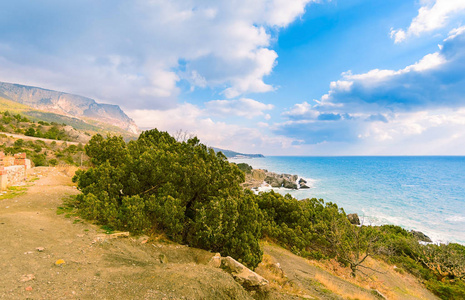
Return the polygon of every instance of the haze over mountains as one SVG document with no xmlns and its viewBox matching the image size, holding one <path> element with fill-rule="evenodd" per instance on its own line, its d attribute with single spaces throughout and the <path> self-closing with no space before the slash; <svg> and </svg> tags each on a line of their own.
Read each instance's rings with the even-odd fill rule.
<svg viewBox="0 0 465 300">
<path fill-rule="evenodd" d="M 5 98 L 31 107 L 37 109 L 45 111 L 77 118 L 85 121 L 89 119 L 102 123 L 113 125 L 134 134 L 138 134 L 140 131 L 135 122 L 124 113 L 118 105 L 101 104 L 90 98 L 41 88 L 10 83 L 0 82 L 0 96 Z"/>
</svg>

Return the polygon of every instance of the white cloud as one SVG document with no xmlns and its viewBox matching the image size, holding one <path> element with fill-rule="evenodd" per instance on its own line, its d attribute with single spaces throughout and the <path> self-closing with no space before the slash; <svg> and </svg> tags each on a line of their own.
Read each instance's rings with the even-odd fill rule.
<svg viewBox="0 0 465 300">
<path fill-rule="evenodd" d="M 331 83 L 328 93 L 312 103 L 303 102 L 295 105 L 282 115 L 288 120 L 281 123 L 276 123 L 271 126 L 275 133 L 291 137 L 297 140 L 304 140 L 304 144 L 300 145 L 301 149 L 306 149 L 315 155 L 442 155 L 461 155 L 465 146 L 465 75 L 463 68 L 465 61 L 465 29 L 459 28 L 452 31 L 438 52 L 426 55 L 417 62 L 397 70 L 385 70 L 375 69 L 362 74 L 354 74 L 349 71 L 342 74 L 342 78 Z"/>
<path fill-rule="evenodd" d="M 295 120 L 304 119 L 316 119 L 319 115 L 320 114 L 312 105 L 305 101 L 306 102 L 295 104 L 292 108 L 287 111 L 282 113 L 282 115 L 291 119 L 297 119 Z"/>
<path fill-rule="evenodd" d="M 391 38 L 394 38 L 395 43 L 399 43 L 411 36 L 419 36 L 419 35 L 427 32 L 431 32 L 444 27 L 449 24 L 450 20 L 464 13 L 465 11 L 465 1 L 461 0 L 437 0 L 435 1 L 422 1 L 422 7 L 419 8 L 418 14 L 412 21 L 408 29 L 405 30 L 401 29 L 395 30 L 391 28 Z"/>
<path fill-rule="evenodd" d="M 205 144 L 211 146 L 245 152 L 253 152 L 269 154 L 281 154 L 283 150 L 291 148 L 296 139 L 287 137 L 263 132 L 268 126 L 263 123 L 259 123 L 258 128 L 213 121 L 209 116 L 209 112 L 189 103 L 183 103 L 172 109 L 164 110 L 138 110 L 128 111 L 128 115 L 137 121 L 137 125 L 144 128 L 156 128 L 173 134 L 180 130 L 186 131 L 195 135 Z"/>
<path fill-rule="evenodd" d="M 183 79 L 188 80 L 192 87 L 221 89 L 227 98 L 234 98 L 246 93 L 267 92 L 275 89 L 265 82 L 264 77 L 270 74 L 276 64 L 277 53 L 269 48 L 272 38 L 270 29 L 286 27 L 305 11 L 306 5 L 316 0 L 280 0 L 232 1 L 224 0 L 205 2 L 186 0 L 163 1 L 143 0 L 132 1 L 114 0 L 95 1 L 85 0 L 62 5 L 62 1 L 52 0 L 45 3 L 6 3 L 2 6 L 3 14 L 2 24 L 10 24 L 11 34 L 0 34 L 0 80 L 34 85 L 81 94 L 105 101 L 125 105 L 132 108 L 139 107 L 155 108 L 162 107 L 172 107 L 179 93 L 178 82 Z M 34 24 L 41 24 L 40 30 L 31 30 Z"/>
<path fill-rule="evenodd" d="M 230 115 L 236 116 L 245 117 L 249 119 L 259 116 L 267 117 L 263 111 L 273 109 L 274 106 L 270 104 L 265 104 L 261 102 L 251 99 L 246 98 L 242 98 L 237 100 L 216 100 L 210 101 L 205 103 L 206 111 L 210 114 L 217 115 L 225 117 L 232 116 Z"/>
</svg>

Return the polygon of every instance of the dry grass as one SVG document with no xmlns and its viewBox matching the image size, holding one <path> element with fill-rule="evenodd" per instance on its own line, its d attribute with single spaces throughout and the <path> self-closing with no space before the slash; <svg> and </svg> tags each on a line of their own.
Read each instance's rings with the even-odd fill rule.
<svg viewBox="0 0 465 300">
<path fill-rule="evenodd" d="M 361 291 L 358 293 L 354 293 L 353 290 L 347 290 L 345 286 L 333 281 L 330 277 L 325 274 L 321 273 L 317 273 L 315 276 L 315 280 L 316 280 L 325 286 L 328 290 L 345 298 L 346 299 L 372 300 L 375 296 L 371 296 L 365 292 Z"/>
<path fill-rule="evenodd" d="M 305 294 L 303 290 L 300 289 L 291 282 L 274 258 L 268 254 L 264 254 L 262 261 L 254 271 L 269 281 L 269 285 L 271 289 L 275 289 L 280 293 L 298 296 Z"/>
<path fill-rule="evenodd" d="M 78 167 L 65 164 L 61 164 L 56 167 L 58 171 L 64 174 L 69 177 L 73 177 L 78 169 Z"/>
</svg>

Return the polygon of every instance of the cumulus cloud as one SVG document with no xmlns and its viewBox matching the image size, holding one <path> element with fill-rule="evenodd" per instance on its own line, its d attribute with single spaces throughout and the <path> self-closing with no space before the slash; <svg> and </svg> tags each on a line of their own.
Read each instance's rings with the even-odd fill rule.
<svg viewBox="0 0 465 300">
<path fill-rule="evenodd" d="M 234 116 L 245 117 L 249 119 L 259 116 L 264 116 L 266 120 L 269 115 L 265 115 L 264 111 L 273 109 L 274 106 L 270 104 L 265 104 L 261 102 L 251 99 L 246 98 L 242 98 L 237 100 L 215 100 L 207 102 L 205 104 L 206 109 L 209 114 L 222 116 L 225 117 L 233 115 Z"/>
<path fill-rule="evenodd" d="M 113 0 L 95 1 L 88 0 L 69 2 L 50 0 L 34 3 L 23 0 L 4 2 L 0 14 L 0 27 L 9 29 L 0 32 L 0 80 L 34 85 L 81 94 L 128 107 L 165 108 L 172 107 L 180 91 L 179 82 L 185 79 L 192 87 L 222 89 L 225 98 L 235 98 L 245 93 L 273 91 L 274 87 L 264 82 L 264 76 L 270 74 L 276 63 L 277 55 L 270 47 L 273 29 L 286 27 L 304 12 L 306 5 L 315 0 L 299 0 L 217 1 L 203 2 L 187 0 L 163 1 L 142 0 L 132 1 Z"/>
<path fill-rule="evenodd" d="M 383 70 L 375 69 L 363 74 L 353 74 L 349 72 L 343 73 L 343 79 L 335 82 L 331 83 L 329 92 L 323 96 L 318 108 L 322 110 L 326 107 L 333 112 L 337 106 L 340 111 L 353 113 L 355 112 L 402 111 L 417 110 L 427 108 L 452 107 L 460 107 L 465 106 L 465 75 L 463 71 L 465 63 L 465 31 L 461 33 L 454 31 L 453 35 L 447 38 L 439 51 L 425 56 L 418 62 L 399 70 Z"/>
<path fill-rule="evenodd" d="M 391 38 L 394 38 L 395 43 L 399 43 L 411 36 L 418 36 L 423 33 L 433 31 L 445 27 L 451 20 L 465 12 L 465 1 L 449 0 L 437 0 L 433 1 L 429 0 L 424 0 L 418 12 L 418 14 L 412 21 L 410 25 L 406 30 L 402 29 L 391 29 Z"/>
<path fill-rule="evenodd" d="M 284 149 L 289 149 L 296 140 L 289 137 L 273 134 L 266 131 L 267 123 L 259 122 L 256 127 L 249 127 L 242 125 L 229 124 L 224 122 L 216 122 L 210 118 L 210 112 L 206 109 L 202 109 L 195 105 L 187 103 L 183 103 L 174 108 L 166 110 L 141 110 L 139 109 L 128 111 L 129 115 L 136 120 L 139 126 L 145 128 L 156 128 L 160 130 L 167 131 L 173 134 L 180 130 L 186 131 L 199 137 L 202 142 L 210 146 L 246 152 L 255 152 L 271 154 L 279 154 Z"/>
<path fill-rule="evenodd" d="M 459 154 L 461 148 L 454 148 L 465 144 L 465 72 L 465 30 L 458 28 L 452 31 L 438 52 L 426 55 L 418 62 L 398 70 L 383 70 L 375 69 L 363 74 L 353 74 L 349 71 L 342 74 L 342 78 L 331 83 L 328 93 L 312 103 L 303 102 L 295 105 L 281 115 L 288 120 L 274 125 L 274 132 L 304 141 L 308 145 L 321 145 L 324 150 L 327 144 L 337 145 L 346 150 L 345 154 L 351 154 L 351 147 L 360 154 Z"/>
</svg>

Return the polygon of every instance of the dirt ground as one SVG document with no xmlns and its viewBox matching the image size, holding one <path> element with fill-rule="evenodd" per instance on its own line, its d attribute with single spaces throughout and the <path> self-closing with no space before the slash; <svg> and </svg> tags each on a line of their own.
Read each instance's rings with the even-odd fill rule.
<svg viewBox="0 0 465 300">
<path fill-rule="evenodd" d="M 371 267 L 382 270 L 383 274 L 372 274 L 366 278 L 350 279 L 348 271 L 332 265 L 308 261 L 270 243 L 262 243 L 264 262 L 255 270 L 271 282 L 267 293 L 261 296 L 246 292 L 230 275 L 221 270 L 207 265 L 213 253 L 161 240 L 148 240 L 144 237 L 132 237 L 109 239 L 103 229 L 57 208 L 63 206 L 63 198 L 79 193 L 71 181 L 73 170 L 41 167 L 34 169 L 27 183 L 27 190 L 22 187 L 16 188 L 0 196 L 0 299 L 254 299 L 380 299 L 382 295 L 389 299 L 437 299 L 411 276 L 398 274 L 391 267 L 376 261 L 370 261 Z M 382 294 L 376 294 L 373 290 L 377 290 Z"/>
<path fill-rule="evenodd" d="M 204 265 L 212 255 L 210 252 L 174 244 L 158 243 L 154 244 L 150 242 L 143 244 L 138 239 L 133 237 L 108 240 L 102 242 L 95 239 L 104 233 L 99 227 L 85 222 L 80 222 L 75 216 L 57 215 L 57 207 L 61 206 L 63 197 L 79 193 L 65 173 L 53 168 L 37 168 L 32 176 L 40 179 L 30 183 L 27 192 L 14 198 L 0 200 L 0 299 L 7 299 L 248 299 L 252 298 L 226 272 Z"/>
</svg>

